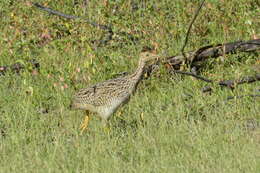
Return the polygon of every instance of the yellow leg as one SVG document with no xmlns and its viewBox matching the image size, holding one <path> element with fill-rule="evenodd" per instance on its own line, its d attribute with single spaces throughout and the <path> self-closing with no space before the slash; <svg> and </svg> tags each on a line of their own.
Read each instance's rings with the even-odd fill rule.
<svg viewBox="0 0 260 173">
<path fill-rule="evenodd" d="M 122 117 L 122 113 L 123 112 L 119 111 L 118 112 L 116 115 L 116 116 L 121 117 Z"/>
<path fill-rule="evenodd" d="M 144 126 L 144 124 L 145 126 L 143 111 L 140 115 L 141 124 Z"/>
<path fill-rule="evenodd" d="M 110 133 L 110 129 L 109 122 L 107 120 L 103 119 L 102 118 L 103 129 L 106 134 L 109 134 Z"/>
<path fill-rule="evenodd" d="M 84 118 L 83 124 L 82 122 L 80 129 L 81 127 L 81 134 L 82 134 L 84 130 L 88 127 L 89 119 L 90 119 L 88 114 L 87 116 L 86 114 L 85 120 Z"/>
<path fill-rule="evenodd" d="M 140 118 L 142 122 L 144 122 L 144 118 L 143 111 L 140 115 Z"/>
</svg>

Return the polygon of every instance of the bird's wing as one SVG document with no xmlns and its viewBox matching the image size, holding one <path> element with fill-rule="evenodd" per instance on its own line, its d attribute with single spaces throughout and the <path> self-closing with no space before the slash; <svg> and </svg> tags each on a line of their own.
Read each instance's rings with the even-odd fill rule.
<svg viewBox="0 0 260 173">
<path fill-rule="evenodd" d="M 128 90 L 129 84 L 129 80 L 128 80 L 125 78 L 115 78 L 117 79 L 113 79 L 109 80 L 96 84 L 84 89 L 81 89 L 75 96 L 75 101 L 79 101 L 84 103 L 86 104 L 90 104 L 96 106 L 100 106 L 105 104 L 113 99 L 115 99 L 119 97 L 123 97 L 129 95 L 128 92 L 130 91 Z"/>
</svg>

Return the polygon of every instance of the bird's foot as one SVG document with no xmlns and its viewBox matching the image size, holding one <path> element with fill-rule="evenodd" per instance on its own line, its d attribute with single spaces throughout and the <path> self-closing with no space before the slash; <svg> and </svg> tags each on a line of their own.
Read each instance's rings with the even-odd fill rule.
<svg viewBox="0 0 260 173">
<path fill-rule="evenodd" d="M 109 134 L 111 130 L 110 125 L 110 124 L 106 119 L 102 119 L 103 129 L 103 130 L 105 134 Z"/>
<path fill-rule="evenodd" d="M 111 127 L 107 127 L 107 126 L 103 128 L 105 134 L 110 134 L 111 129 L 109 128 Z"/>
<path fill-rule="evenodd" d="M 119 117 L 122 117 L 123 115 L 124 114 L 120 111 L 116 114 L 118 118 Z"/>
</svg>

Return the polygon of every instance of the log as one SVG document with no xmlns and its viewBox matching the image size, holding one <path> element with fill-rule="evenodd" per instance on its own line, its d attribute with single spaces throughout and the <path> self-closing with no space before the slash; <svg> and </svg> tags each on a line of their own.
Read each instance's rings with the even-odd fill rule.
<svg viewBox="0 0 260 173">
<path fill-rule="evenodd" d="M 243 41 L 239 41 L 228 43 L 223 44 L 219 44 L 215 46 L 211 45 L 200 48 L 198 50 L 192 51 L 185 53 L 186 59 L 183 55 L 179 55 L 167 57 L 165 62 L 163 63 L 170 65 L 170 67 L 174 69 L 175 70 L 179 70 L 181 65 L 184 63 L 188 62 L 190 66 L 195 66 L 201 62 L 206 60 L 210 58 L 216 58 L 220 56 L 222 56 L 226 54 L 232 54 L 240 52 L 251 52 L 256 51 L 260 49 L 260 39 L 253 39 L 255 40 Z"/>
</svg>

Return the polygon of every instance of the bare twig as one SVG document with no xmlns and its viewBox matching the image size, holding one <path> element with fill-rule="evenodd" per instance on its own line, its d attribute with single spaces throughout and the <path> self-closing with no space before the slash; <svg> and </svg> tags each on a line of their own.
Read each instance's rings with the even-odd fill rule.
<svg viewBox="0 0 260 173">
<path fill-rule="evenodd" d="M 218 84 L 222 86 L 226 86 L 232 88 L 234 88 L 235 84 L 236 85 L 247 83 L 251 83 L 257 81 L 259 81 L 260 79 L 260 74 L 256 74 L 255 76 L 251 76 L 243 77 L 242 79 L 234 80 L 227 80 L 218 82 Z"/>
<path fill-rule="evenodd" d="M 246 95 L 234 96 L 231 96 L 227 97 L 227 100 L 235 99 L 239 99 L 245 97 L 260 97 L 260 94 L 250 94 Z"/>
<path fill-rule="evenodd" d="M 103 40 L 98 41 L 98 46 L 103 45 L 104 45 L 108 42 L 113 39 L 113 37 L 115 34 L 126 37 L 130 40 L 134 42 L 138 40 L 138 38 L 126 32 L 122 32 L 114 33 L 111 26 L 109 25 L 105 25 L 99 24 L 95 22 L 88 20 L 78 16 L 68 15 L 52 9 L 50 8 L 45 7 L 37 3 L 32 3 L 34 6 L 51 14 L 66 18 L 67 19 L 80 19 L 84 21 L 94 27 L 96 27 L 103 30 L 107 31 L 108 33 Z"/>
<path fill-rule="evenodd" d="M 175 73 L 177 73 L 191 76 L 204 81 L 209 83 L 213 83 L 213 81 L 204 77 L 197 75 L 191 72 L 186 72 L 177 70 L 173 70 L 170 72 Z"/>
<path fill-rule="evenodd" d="M 205 46 L 194 51 L 186 52 L 185 54 L 189 60 L 192 64 L 194 66 L 200 67 L 201 62 L 202 62 L 210 58 L 216 58 L 225 54 L 233 54 L 239 52 L 254 52 L 260 49 L 260 39 L 254 39 L 256 40 L 240 41 L 232 42 L 228 43 L 215 45 L 216 46 L 211 45 Z M 166 58 L 166 60 L 165 64 L 169 64 L 173 69 L 178 70 L 179 70 L 182 63 L 185 62 L 185 57 L 182 55 L 174 55 L 176 56 L 171 56 Z M 224 52 L 223 51 L 223 47 L 225 47 Z"/>
<path fill-rule="evenodd" d="M 174 70 L 171 70 L 172 73 L 177 73 L 191 76 L 206 82 L 211 83 L 215 83 L 221 86 L 224 86 L 232 89 L 233 87 L 234 89 L 235 85 L 238 85 L 246 83 L 250 83 L 258 81 L 260 81 L 260 74 L 256 74 L 255 76 L 250 76 L 244 77 L 240 79 L 236 80 L 225 80 L 218 82 L 211 80 L 201 76 L 195 74 L 191 72 L 187 72 Z M 211 88 L 209 87 L 207 87 L 203 89 L 203 92 L 211 91 Z"/>
<path fill-rule="evenodd" d="M 187 60 L 187 58 L 184 52 L 184 50 L 187 44 L 191 29 L 191 28 L 197 17 L 205 1 L 206 0 L 202 0 L 202 1 L 195 13 L 195 14 L 192 20 L 189 25 L 186 35 L 185 39 L 184 44 L 181 50 L 183 57 L 185 57 L 185 60 Z"/>
<path fill-rule="evenodd" d="M 48 13 L 59 16 L 69 19 L 82 19 L 87 23 L 93 26 L 93 27 L 97 27 L 104 30 L 111 31 L 112 31 L 112 28 L 109 26 L 96 23 L 83 18 L 78 16 L 68 15 L 52 9 L 50 8 L 45 7 L 37 3 L 33 3 L 33 5 L 40 9 L 41 9 L 48 12 Z"/>
<path fill-rule="evenodd" d="M 15 63 L 9 66 L 5 65 L 7 66 L 0 66 L 0 76 L 2 75 L 6 75 L 4 74 L 9 70 L 14 73 L 18 73 L 16 74 L 20 73 L 21 70 L 25 69 L 25 66 L 23 64 L 19 63 Z M 36 59 L 32 59 L 26 62 L 29 62 L 27 63 L 31 65 L 33 69 L 40 70 L 40 64 Z"/>
<path fill-rule="evenodd" d="M 100 41 L 100 44 L 105 44 L 112 39 L 112 38 L 114 34 L 114 33 L 111 26 L 99 24 L 95 22 L 89 21 L 91 20 L 83 19 L 83 18 L 78 16 L 68 15 L 52 9 L 50 8 L 45 7 L 37 3 L 32 3 L 34 6 L 51 14 L 66 18 L 67 19 L 81 19 L 87 23 L 94 27 L 96 27 L 100 29 L 105 30 L 109 33 L 108 34 L 106 38 Z"/>
</svg>

